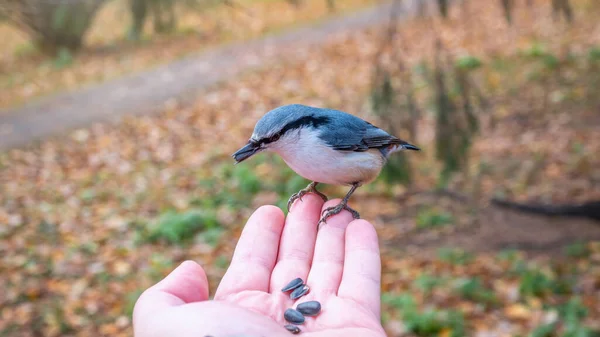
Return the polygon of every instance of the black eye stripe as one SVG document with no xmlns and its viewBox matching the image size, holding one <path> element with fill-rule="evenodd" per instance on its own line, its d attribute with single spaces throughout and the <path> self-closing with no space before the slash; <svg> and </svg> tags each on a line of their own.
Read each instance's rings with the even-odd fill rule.
<svg viewBox="0 0 600 337">
<path fill-rule="evenodd" d="M 279 133 L 276 134 L 268 138 L 264 139 L 261 140 L 260 143 L 265 144 L 271 143 L 277 141 L 281 136 L 281 134 Z"/>
<path fill-rule="evenodd" d="M 329 117 L 322 117 L 306 116 L 286 125 L 281 131 L 274 135 L 268 138 L 264 138 L 258 141 L 259 144 L 268 144 L 277 141 L 284 134 L 291 130 L 299 129 L 305 127 L 313 127 L 313 128 L 329 123 Z"/>
</svg>

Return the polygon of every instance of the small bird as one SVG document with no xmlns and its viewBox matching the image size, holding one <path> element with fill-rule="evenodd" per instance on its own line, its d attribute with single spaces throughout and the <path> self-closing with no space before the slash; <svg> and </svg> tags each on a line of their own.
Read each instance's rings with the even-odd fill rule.
<svg viewBox="0 0 600 337">
<path fill-rule="evenodd" d="M 316 189 L 318 183 L 350 186 L 350 190 L 338 205 L 325 209 L 318 224 L 326 223 L 327 218 L 339 213 L 344 209 L 348 210 L 356 220 L 360 217 L 359 213 L 348 206 L 348 200 L 359 186 L 374 181 L 392 153 L 402 150 L 419 150 L 419 148 L 389 134 L 385 131 L 358 117 L 338 110 L 320 108 L 297 104 L 292 104 L 276 108 L 266 113 L 256 124 L 253 132 L 247 144 L 232 155 L 237 164 L 262 151 L 272 151 L 280 155 L 287 165 L 298 174 L 311 182 L 307 187 L 292 195 L 288 202 L 288 212 L 293 202 L 311 191 L 327 201 L 327 197 Z"/>
</svg>

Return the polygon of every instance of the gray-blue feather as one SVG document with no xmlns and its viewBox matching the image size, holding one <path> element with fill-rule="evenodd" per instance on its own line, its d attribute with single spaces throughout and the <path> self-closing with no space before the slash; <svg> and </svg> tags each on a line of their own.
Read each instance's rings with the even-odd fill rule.
<svg viewBox="0 0 600 337">
<path fill-rule="evenodd" d="M 270 111 L 257 123 L 253 136 L 265 139 L 277 134 L 281 134 L 293 129 L 307 127 L 315 128 L 320 131 L 318 137 L 334 149 L 342 151 L 366 151 L 373 148 L 380 149 L 383 154 L 390 145 L 407 143 L 389 134 L 385 131 L 358 117 L 338 110 L 319 108 L 296 104 L 279 107 Z"/>
</svg>

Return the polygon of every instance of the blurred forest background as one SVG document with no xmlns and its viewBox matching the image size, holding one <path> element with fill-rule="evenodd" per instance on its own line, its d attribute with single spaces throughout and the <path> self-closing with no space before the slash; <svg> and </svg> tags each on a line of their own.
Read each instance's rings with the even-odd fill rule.
<svg viewBox="0 0 600 337">
<path fill-rule="evenodd" d="M 394 156 L 378 180 L 357 191 L 350 204 L 378 228 L 383 261 L 382 320 L 389 336 L 480 336 L 583 337 L 600 336 L 600 20 L 600 3 L 596 0 L 467 0 L 393 1 L 389 16 L 369 29 L 344 32 L 308 49 L 301 60 L 270 63 L 198 93 L 192 104 L 166 104 L 161 114 L 125 118 L 117 124 L 98 123 L 24 147 L 0 151 L 0 336 L 131 336 L 131 310 L 139 294 L 187 258 L 205 266 L 213 290 L 226 269 L 245 220 L 256 207 L 270 202 L 284 208 L 288 196 L 307 185 L 276 156 L 264 154 L 234 167 L 229 155 L 248 139 L 257 118 L 278 105 L 297 103 L 335 108 L 361 116 L 424 149 L 420 153 Z M 239 1 L 163 0 L 2 0 L 0 4 L 2 52 L 0 63 L 0 106 L 12 108 L 42 95 L 86 86 L 166 63 L 217 44 L 275 34 L 378 4 L 369 0 Z M 345 190 L 327 185 L 326 195 L 341 197 Z M 398 15 L 404 10 L 415 13 L 409 17 Z"/>
<path fill-rule="evenodd" d="M 153 67 L 217 45 L 272 34 L 372 5 L 375 0 L 288 0 L 117 0 L 1 0 L 0 5 L 0 35 L 3 39 L 0 60 L 0 108 L 13 106 L 42 95 L 73 89 L 119 77 L 125 74 L 139 72 Z"/>
</svg>

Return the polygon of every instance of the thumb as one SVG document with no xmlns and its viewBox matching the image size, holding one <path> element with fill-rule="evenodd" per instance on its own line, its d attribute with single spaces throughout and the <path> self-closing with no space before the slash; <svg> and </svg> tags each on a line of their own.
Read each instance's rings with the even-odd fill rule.
<svg viewBox="0 0 600 337">
<path fill-rule="evenodd" d="M 154 313 L 165 308 L 179 306 L 188 303 L 206 301 L 209 293 L 207 275 L 201 266 L 195 262 L 191 261 L 185 261 L 162 280 L 142 293 L 135 305 L 133 315 L 133 324 L 148 312 Z"/>
</svg>

